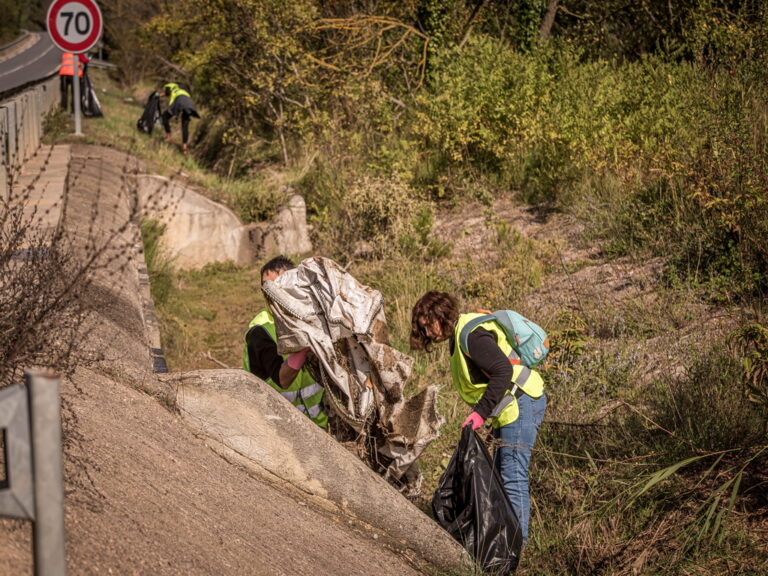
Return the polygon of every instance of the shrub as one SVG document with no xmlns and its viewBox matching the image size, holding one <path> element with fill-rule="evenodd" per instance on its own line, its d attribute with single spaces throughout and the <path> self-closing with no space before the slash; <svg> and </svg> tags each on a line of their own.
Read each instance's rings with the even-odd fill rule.
<svg viewBox="0 0 768 576">
<path fill-rule="evenodd" d="M 22 371 L 27 368 L 48 367 L 64 375 L 68 374 L 77 366 L 79 345 L 84 339 L 89 311 L 87 294 L 92 282 L 93 263 L 78 257 L 72 245 L 60 233 L 52 237 L 35 228 L 34 218 L 25 213 L 25 202 L 15 203 L 0 197 L 0 305 L 0 388 L 21 381 Z"/>
<path fill-rule="evenodd" d="M 352 182 L 348 187 L 332 190 L 323 207 L 316 211 L 314 219 L 317 244 L 321 251 L 339 259 L 350 259 L 356 257 L 380 258 L 417 251 L 430 248 L 429 234 L 432 224 L 431 207 L 425 202 L 418 199 L 415 193 L 406 183 L 394 178 L 386 179 L 364 176 Z M 435 245 L 434 249 L 439 251 L 439 247 Z"/>
<path fill-rule="evenodd" d="M 439 157 L 446 157 L 470 170 L 474 168 L 498 175 L 500 184 L 520 188 L 529 201 L 552 201 L 564 206 L 572 202 L 580 180 L 606 172 L 622 172 L 672 149 L 691 135 L 687 122 L 692 112 L 685 97 L 695 71 L 689 67 L 650 57 L 638 62 L 622 64 L 604 60 L 587 61 L 579 51 L 565 45 L 522 54 L 489 37 L 479 36 L 461 49 L 443 50 L 441 64 L 429 90 L 419 97 L 414 130 Z"/>
<path fill-rule="evenodd" d="M 672 432 L 675 436 L 698 450 L 713 451 L 741 448 L 756 445 L 765 440 L 764 434 L 766 415 L 747 397 L 739 366 L 724 349 L 714 349 L 692 362 L 684 376 L 676 379 L 666 379 L 655 386 L 648 399 L 654 414 L 654 420 L 663 428 Z"/>
<path fill-rule="evenodd" d="M 768 328 L 759 322 L 755 321 L 745 324 L 730 335 L 729 344 L 732 355 L 737 361 L 741 372 L 740 379 L 743 384 L 745 393 L 749 401 L 759 405 L 766 416 L 766 430 L 768 434 Z"/>
</svg>

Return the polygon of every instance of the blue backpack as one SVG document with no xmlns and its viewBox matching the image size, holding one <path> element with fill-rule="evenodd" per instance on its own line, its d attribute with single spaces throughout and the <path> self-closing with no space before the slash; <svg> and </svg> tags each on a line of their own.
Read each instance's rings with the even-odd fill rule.
<svg viewBox="0 0 768 576">
<path fill-rule="evenodd" d="M 470 332 L 481 323 L 491 320 L 496 321 L 506 334 L 510 343 L 513 347 L 513 352 L 510 356 L 510 363 L 524 365 L 528 367 L 533 367 L 545 360 L 550 348 L 549 339 L 545 331 L 539 326 L 515 311 L 509 310 L 500 310 L 476 318 L 468 322 L 462 329 L 459 336 L 459 342 L 461 350 L 465 355 L 470 356 L 467 352 L 467 342 Z"/>
</svg>

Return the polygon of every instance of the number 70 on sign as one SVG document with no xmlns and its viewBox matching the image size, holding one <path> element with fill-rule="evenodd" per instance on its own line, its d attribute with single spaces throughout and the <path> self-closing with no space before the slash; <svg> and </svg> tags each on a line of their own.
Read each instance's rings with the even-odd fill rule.
<svg viewBox="0 0 768 576">
<path fill-rule="evenodd" d="M 94 46 L 101 36 L 103 25 L 100 9 L 94 0 L 53 0 L 49 8 L 47 17 L 48 31 L 53 42 L 61 49 L 66 52 L 80 53 L 85 52 Z"/>
</svg>

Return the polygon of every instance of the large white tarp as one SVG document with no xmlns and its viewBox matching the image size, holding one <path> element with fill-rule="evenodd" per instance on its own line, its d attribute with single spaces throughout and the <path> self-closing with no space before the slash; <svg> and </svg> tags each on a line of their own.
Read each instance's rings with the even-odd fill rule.
<svg viewBox="0 0 768 576">
<path fill-rule="evenodd" d="M 327 258 L 315 257 L 303 261 L 298 267 L 283 274 L 275 280 L 264 284 L 263 288 L 275 319 L 279 353 L 287 354 L 309 346 L 314 355 L 308 365 L 326 389 L 326 405 L 361 436 L 373 441 L 358 443 L 376 447 L 373 453 L 359 454 L 375 468 L 381 468 L 386 476 L 407 486 L 408 491 L 417 491 L 420 478 L 415 461 L 429 443 L 439 436 L 439 429 L 443 422 L 437 411 L 437 388 L 431 385 L 412 398 L 404 398 L 403 388 L 410 375 L 413 362 L 411 357 L 389 346 L 382 296 L 380 292 L 360 283 L 335 262 Z"/>
</svg>

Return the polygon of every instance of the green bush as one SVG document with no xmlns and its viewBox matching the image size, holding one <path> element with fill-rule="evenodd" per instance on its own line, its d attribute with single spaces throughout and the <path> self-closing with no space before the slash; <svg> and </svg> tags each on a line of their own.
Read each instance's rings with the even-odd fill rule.
<svg viewBox="0 0 768 576">
<path fill-rule="evenodd" d="M 399 254 L 422 254 L 433 257 L 443 251 L 442 247 L 430 239 L 433 218 L 430 205 L 419 198 L 407 184 L 395 178 L 383 179 L 364 175 L 345 186 L 339 182 L 340 186 L 329 191 L 322 206 L 313 205 L 313 220 L 317 247 L 325 253 L 342 260 L 347 260 L 358 257 L 379 259 Z"/>
<path fill-rule="evenodd" d="M 765 153 L 766 126 L 762 119 L 766 108 L 764 101 L 752 94 L 751 84 L 765 80 L 765 72 L 755 72 L 751 64 L 738 73 L 726 70 L 695 70 L 698 81 L 694 81 L 687 65 L 680 65 L 683 76 L 691 79 L 683 94 L 688 112 L 682 115 L 687 126 L 668 146 L 656 149 L 657 165 L 655 172 L 629 182 L 612 223 L 607 223 L 605 236 L 614 238 L 609 245 L 619 254 L 642 249 L 668 257 L 676 278 L 706 288 L 715 299 L 727 299 L 764 294 L 768 291 L 768 254 L 764 248 L 768 230 L 768 158 Z"/>
<path fill-rule="evenodd" d="M 565 46 L 522 54 L 489 37 L 479 36 L 460 49 L 443 50 L 441 64 L 430 88 L 419 96 L 414 130 L 439 157 L 497 174 L 503 183 L 521 189 L 530 201 L 572 202 L 580 180 L 605 172 L 624 172 L 642 162 L 649 163 L 691 136 L 687 123 L 692 112 L 685 97 L 695 71 L 688 66 L 671 63 L 657 57 L 648 57 L 638 62 L 621 64 L 604 60 L 586 61 L 578 50 Z"/>
</svg>

